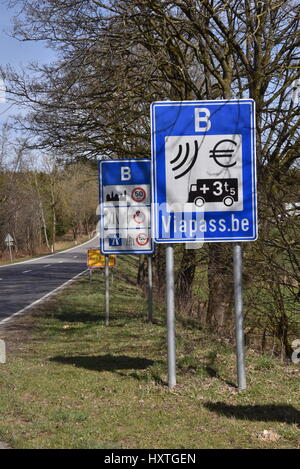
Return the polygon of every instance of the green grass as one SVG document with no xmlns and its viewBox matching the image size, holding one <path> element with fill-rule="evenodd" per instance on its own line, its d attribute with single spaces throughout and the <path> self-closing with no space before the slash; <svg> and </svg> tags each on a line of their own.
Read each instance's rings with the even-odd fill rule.
<svg viewBox="0 0 300 469">
<path fill-rule="evenodd" d="M 104 293 L 102 273 L 95 273 L 91 284 L 87 278 L 81 279 L 39 308 L 21 318 L 0 334 L 8 342 L 8 363 L 0 366 L 0 439 L 15 448 L 125 448 L 299 448 L 300 425 L 299 365 L 285 365 L 267 356 L 260 356 L 251 350 L 247 350 L 247 367 L 248 389 L 240 394 L 236 388 L 235 354 L 232 346 L 222 344 L 219 338 L 178 318 L 177 323 L 177 386 L 169 391 L 167 384 L 166 331 L 163 304 L 157 299 L 154 311 L 155 324 L 146 323 L 146 299 L 135 283 L 136 258 L 128 256 L 119 259 L 111 292 L 111 314 L 109 327 L 104 325 Z M 278 436 L 274 441 L 263 437 L 263 430 L 273 431 Z"/>
</svg>

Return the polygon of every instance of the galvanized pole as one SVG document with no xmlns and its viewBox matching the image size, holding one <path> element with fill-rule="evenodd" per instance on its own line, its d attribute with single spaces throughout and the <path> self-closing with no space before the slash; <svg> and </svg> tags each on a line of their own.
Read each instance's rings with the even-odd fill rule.
<svg viewBox="0 0 300 469">
<path fill-rule="evenodd" d="M 148 269 L 148 322 L 152 324 L 153 316 L 153 284 L 152 265 L 152 255 L 149 254 L 147 257 Z"/>
<path fill-rule="evenodd" d="M 109 264 L 109 260 L 107 255 L 105 255 L 105 307 L 106 319 L 105 323 L 107 327 L 109 324 Z"/>
<path fill-rule="evenodd" d="M 234 287 L 235 309 L 236 344 L 237 367 L 238 387 L 240 391 L 246 389 L 245 355 L 244 337 L 243 316 L 243 307 L 242 284 L 242 248 L 240 243 L 235 243 L 233 247 L 234 276 Z"/>
<path fill-rule="evenodd" d="M 13 243 L 9 242 L 8 245 L 9 246 L 10 260 L 12 263 L 12 255 L 11 244 Z"/>
<path fill-rule="evenodd" d="M 176 359 L 175 336 L 175 302 L 174 297 L 175 293 L 174 288 L 174 250 L 172 245 L 168 245 L 166 248 L 166 285 L 167 307 L 167 334 L 168 356 L 168 385 L 170 389 L 176 385 Z"/>
</svg>

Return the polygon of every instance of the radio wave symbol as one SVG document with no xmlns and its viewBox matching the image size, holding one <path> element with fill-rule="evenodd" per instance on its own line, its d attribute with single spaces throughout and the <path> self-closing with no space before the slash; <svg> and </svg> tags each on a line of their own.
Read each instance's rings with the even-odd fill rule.
<svg viewBox="0 0 300 469">
<path fill-rule="evenodd" d="M 187 168 L 182 172 L 181 173 L 176 175 L 174 179 L 178 179 L 182 177 L 188 173 L 193 167 L 195 163 L 198 156 L 199 148 L 197 140 L 194 140 L 194 153 L 188 164 Z M 182 160 L 179 164 L 172 168 L 173 171 L 176 171 L 183 167 L 187 161 L 190 153 L 190 145 L 187 141 L 185 147 L 185 154 Z M 179 161 L 183 152 L 183 145 L 179 144 L 178 152 L 176 156 L 173 160 L 170 161 L 171 164 L 174 164 Z"/>
</svg>

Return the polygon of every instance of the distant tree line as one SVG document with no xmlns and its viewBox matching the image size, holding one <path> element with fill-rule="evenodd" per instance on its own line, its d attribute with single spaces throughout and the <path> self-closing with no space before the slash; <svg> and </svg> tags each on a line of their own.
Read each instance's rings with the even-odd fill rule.
<svg viewBox="0 0 300 469">
<path fill-rule="evenodd" d="M 286 211 L 287 204 L 299 202 L 299 107 L 291 101 L 292 83 L 300 77 L 299 58 L 299 36 L 300 4 L 295 0 L 241 0 L 229 2 L 221 0 L 75 0 L 68 2 L 61 0 L 21 0 L 22 14 L 15 22 L 15 35 L 22 40 L 44 41 L 58 52 L 58 60 L 51 65 L 35 67 L 35 75 L 20 74 L 9 68 L 2 71 L 13 100 L 29 106 L 30 111 L 22 127 L 35 135 L 34 147 L 54 152 L 70 161 L 95 160 L 96 155 L 118 158 L 151 156 L 149 106 L 155 100 L 254 98 L 256 105 L 256 144 L 258 177 L 259 241 L 244 245 L 246 337 L 249 344 L 287 356 L 291 353 L 290 342 L 299 332 L 299 215 Z M 204 324 L 222 336 L 233 337 L 233 313 L 232 249 L 229 244 L 212 243 L 197 251 L 176 247 L 176 290 L 178 310 Z M 165 268 L 163 248 L 158 245 L 155 256 L 156 275 L 161 286 Z M 143 282 L 145 266 L 141 259 L 138 279 Z"/>
<path fill-rule="evenodd" d="M 50 156 L 42 156 L 28 152 L 25 142 L 9 143 L 8 136 L 5 132 L 0 139 L 1 150 L 0 155 L 0 256 L 8 252 L 5 239 L 8 234 L 14 239 L 13 250 L 14 256 L 33 255 L 42 252 L 54 252 L 56 241 L 66 234 L 76 242 L 78 237 L 89 234 L 96 228 L 97 218 L 96 214 L 98 199 L 97 172 L 89 165 L 81 163 L 59 164 L 56 159 Z M 39 158 L 39 165 L 34 161 Z"/>
</svg>

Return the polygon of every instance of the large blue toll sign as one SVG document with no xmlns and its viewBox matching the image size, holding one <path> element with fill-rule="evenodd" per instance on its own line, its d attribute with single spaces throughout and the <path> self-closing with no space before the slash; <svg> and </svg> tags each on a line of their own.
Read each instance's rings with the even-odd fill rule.
<svg viewBox="0 0 300 469">
<path fill-rule="evenodd" d="M 153 234 L 155 242 L 227 242 L 252 241 L 257 238 L 256 172 L 255 149 L 255 102 L 250 99 L 238 100 L 196 101 L 174 102 L 169 101 L 155 102 L 151 106 L 153 208 Z"/>
<path fill-rule="evenodd" d="M 100 249 L 103 254 L 144 254 L 153 252 L 153 245 L 151 235 L 151 167 L 150 160 L 99 160 L 100 213 Z"/>
</svg>

